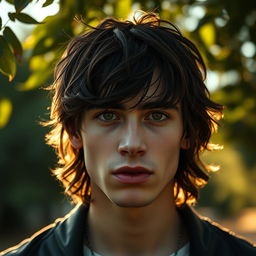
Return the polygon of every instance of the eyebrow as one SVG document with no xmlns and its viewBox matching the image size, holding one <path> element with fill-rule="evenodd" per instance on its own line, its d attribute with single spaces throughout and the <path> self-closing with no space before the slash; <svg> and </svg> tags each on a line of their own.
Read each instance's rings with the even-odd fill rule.
<svg viewBox="0 0 256 256">
<path fill-rule="evenodd" d="M 178 106 L 174 104 L 169 102 L 153 101 L 148 101 L 150 102 L 146 102 L 138 104 L 135 108 L 139 109 L 140 110 L 151 109 L 160 108 L 167 109 L 171 109 L 178 110 Z M 98 105 L 91 106 L 90 109 L 103 108 L 118 109 L 123 110 L 127 110 L 127 109 L 123 103 L 115 102 L 113 103 L 109 103 Z"/>
</svg>

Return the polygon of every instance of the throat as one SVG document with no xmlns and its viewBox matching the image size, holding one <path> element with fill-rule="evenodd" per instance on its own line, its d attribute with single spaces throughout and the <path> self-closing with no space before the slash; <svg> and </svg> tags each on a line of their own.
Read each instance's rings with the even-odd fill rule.
<svg viewBox="0 0 256 256">
<path fill-rule="evenodd" d="M 122 255 L 126 256 L 145 255 L 169 255 L 182 247 L 187 241 L 187 237 L 180 217 L 176 209 L 168 215 L 165 210 L 160 214 L 154 215 L 154 212 L 146 211 L 147 215 L 142 209 L 126 209 L 125 214 L 124 213 L 118 216 L 112 215 L 112 217 L 107 218 L 101 214 L 103 222 L 95 221 L 96 217 L 92 207 L 89 212 L 85 238 L 85 244 L 92 250 L 102 255 Z M 152 218 L 152 216 L 157 216 L 157 217 Z"/>
</svg>

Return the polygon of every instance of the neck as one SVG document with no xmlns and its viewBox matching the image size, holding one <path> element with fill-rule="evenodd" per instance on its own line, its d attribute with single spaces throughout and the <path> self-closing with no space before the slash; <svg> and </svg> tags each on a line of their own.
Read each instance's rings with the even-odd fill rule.
<svg viewBox="0 0 256 256">
<path fill-rule="evenodd" d="M 129 207 L 120 207 L 112 202 L 102 193 L 102 195 L 98 194 L 90 204 L 88 219 L 88 235 L 90 244 L 93 250 L 103 255 L 122 255 L 127 256 L 134 255 L 168 255 L 177 250 L 180 245 L 179 237 L 181 230 L 181 221 L 176 209 L 172 194 L 171 186 L 168 186 L 155 201 L 146 206 L 134 208 Z"/>
</svg>

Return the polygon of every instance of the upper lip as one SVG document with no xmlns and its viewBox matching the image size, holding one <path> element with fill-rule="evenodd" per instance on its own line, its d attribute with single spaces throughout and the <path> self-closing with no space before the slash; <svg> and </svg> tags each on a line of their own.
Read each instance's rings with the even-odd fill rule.
<svg viewBox="0 0 256 256">
<path fill-rule="evenodd" d="M 144 167 L 138 166 L 132 167 L 128 166 L 124 166 L 122 167 L 121 167 L 117 169 L 112 172 L 113 174 L 128 173 L 128 174 L 131 173 L 147 173 L 149 174 L 153 172 Z"/>
</svg>

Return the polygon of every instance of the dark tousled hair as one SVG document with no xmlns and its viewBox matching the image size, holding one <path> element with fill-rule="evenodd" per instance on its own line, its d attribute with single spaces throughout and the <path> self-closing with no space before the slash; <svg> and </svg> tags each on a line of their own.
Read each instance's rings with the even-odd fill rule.
<svg viewBox="0 0 256 256">
<path fill-rule="evenodd" d="M 181 149 L 178 169 L 175 176 L 174 195 L 177 205 L 189 204 L 197 200 L 200 188 L 208 182 L 208 172 L 212 169 L 200 160 L 200 152 L 206 149 L 212 150 L 218 146 L 209 143 L 212 132 L 216 130 L 217 122 L 222 116 L 223 106 L 210 100 L 208 91 L 204 83 L 206 68 L 203 60 L 196 46 L 189 40 L 183 36 L 176 26 L 165 20 L 161 20 L 156 13 L 149 12 L 143 12 L 140 17 L 131 21 L 122 21 L 111 18 L 104 19 L 97 27 L 92 27 L 86 24 L 85 32 L 71 40 L 62 58 L 56 66 L 54 82 L 50 88 L 53 93 L 53 99 L 51 107 L 51 120 L 45 124 L 51 126 L 51 130 L 46 136 L 48 144 L 56 148 L 59 160 L 57 168 L 53 172 L 64 185 L 66 193 L 71 196 L 74 202 L 81 202 L 87 205 L 90 201 L 90 178 L 87 173 L 82 149 L 77 149 L 71 146 L 69 135 L 79 134 L 83 113 L 93 107 L 108 106 L 116 102 L 121 102 L 134 97 L 143 94 L 136 105 L 146 99 L 146 95 L 150 87 L 154 71 L 158 69 L 158 76 L 157 83 L 161 90 L 160 100 L 163 106 L 168 103 L 180 104 L 183 119 L 184 135 L 189 139 L 189 148 L 185 150 Z"/>
</svg>

